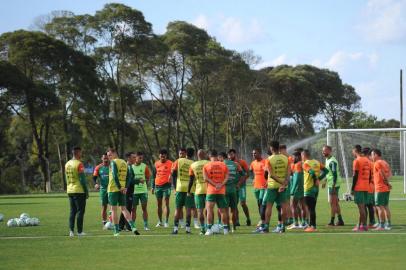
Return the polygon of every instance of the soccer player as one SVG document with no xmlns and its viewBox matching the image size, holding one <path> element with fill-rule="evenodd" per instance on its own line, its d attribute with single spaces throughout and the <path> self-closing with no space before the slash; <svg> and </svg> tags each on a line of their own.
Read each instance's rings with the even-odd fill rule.
<svg viewBox="0 0 406 270">
<path fill-rule="evenodd" d="M 133 203 L 132 220 L 136 221 L 136 215 L 137 207 L 140 203 L 141 205 L 143 216 L 144 230 L 149 231 L 148 222 L 148 213 L 147 209 L 148 197 L 148 191 L 149 181 L 151 174 L 149 167 L 144 163 L 143 164 L 144 154 L 141 152 L 136 152 L 135 157 L 135 163 L 131 166 L 134 174 L 134 180 L 139 179 L 144 181 L 144 183 L 135 184 L 134 187 Z"/>
<path fill-rule="evenodd" d="M 266 164 L 265 159 L 262 158 L 261 151 L 258 147 L 252 151 L 253 160 L 251 163 L 249 168 L 250 172 L 253 176 L 254 194 L 257 201 L 258 209 L 261 218 L 261 222 L 257 225 L 259 225 L 265 222 L 265 209 L 262 205 L 262 201 L 267 187 L 267 182 L 265 176 L 265 166 Z"/>
<path fill-rule="evenodd" d="M 284 233 L 285 229 L 286 213 L 287 213 L 286 209 L 289 205 L 289 193 L 287 188 L 289 183 L 290 177 L 290 170 L 288 158 L 286 156 L 279 153 L 279 141 L 272 141 L 270 149 L 272 154 L 266 161 L 266 165 L 265 170 L 267 171 L 268 181 L 268 187 L 264 195 L 263 199 L 262 204 L 266 206 L 265 215 L 265 222 L 254 232 L 261 233 L 269 233 L 269 223 L 271 218 L 272 212 L 272 208 L 274 203 L 279 203 L 282 208 L 282 221 L 273 232 L 278 233 Z"/>
<path fill-rule="evenodd" d="M 373 171 L 374 163 L 372 159 L 371 152 L 372 149 L 368 147 L 364 147 L 361 152 L 370 160 L 372 169 L 371 171 L 371 175 L 369 184 L 368 191 L 367 201 L 365 205 L 367 220 L 367 222 L 369 217 L 369 223 L 368 228 L 374 228 L 375 224 L 375 212 L 377 211 L 375 207 L 374 194 L 374 190 L 375 190 L 374 186 L 373 175 Z M 377 226 L 380 224 L 378 223 L 375 225 Z M 377 217 L 379 218 L 379 216 L 377 213 Z"/>
<path fill-rule="evenodd" d="M 133 212 L 133 202 L 134 184 L 128 185 L 133 182 L 131 181 L 127 181 L 126 184 L 126 195 L 125 193 L 126 201 L 126 206 L 127 210 L 131 213 Z M 125 227 L 127 231 L 131 231 L 131 227 L 127 221 L 123 213 L 120 214 L 119 224 L 119 228 L 122 232 L 123 231 Z M 134 164 L 135 160 L 135 153 L 133 152 L 128 152 L 127 154 L 126 152 L 127 165 L 130 173 L 133 175 L 132 165 Z"/>
<path fill-rule="evenodd" d="M 231 211 L 231 217 L 233 224 L 233 230 L 236 230 L 237 224 L 237 216 L 238 196 L 238 192 L 237 194 L 238 187 L 242 186 L 242 184 L 246 178 L 243 170 L 239 163 L 231 159 L 234 157 L 235 160 L 235 149 L 228 150 L 228 154 L 224 156 L 224 162 L 228 169 L 229 175 L 226 186 L 226 195 L 225 193 L 227 204 L 227 216 Z M 228 224 L 229 226 L 229 221 Z"/>
<path fill-rule="evenodd" d="M 228 152 L 228 158 L 233 161 L 238 163 L 241 167 L 243 171 L 243 177 L 242 175 L 241 180 L 242 181 L 237 184 L 237 206 L 239 201 L 246 217 L 246 224 L 247 226 L 251 226 L 251 221 L 249 213 L 249 210 L 246 201 L 246 180 L 248 179 L 249 167 L 247 163 L 244 159 L 239 159 L 237 156 L 236 150 L 231 148 Z M 236 215 L 237 221 L 237 226 L 240 226 L 239 219 L 239 212 L 237 207 L 237 216 Z"/>
<path fill-rule="evenodd" d="M 375 191 L 375 204 L 378 210 L 379 218 L 380 223 L 376 230 L 391 230 L 391 213 L 389 207 L 389 199 L 390 191 L 392 187 L 389 180 L 392 175 L 390 166 L 386 161 L 382 159 L 382 152 L 378 149 L 373 149 L 371 153 L 372 158 L 374 162 L 374 166 L 373 170 Z"/>
<path fill-rule="evenodd" d="M 69 236 L 72 237 L 74 236 L 74 230 L 75 220 L 77 216 L 77 235 L 82 236 L 86 235 L 83 231 L 83 225 L 86 202 L 89 196 L 87 184 L 86 179 L 84 172 L 84 167 L 81 161 L 81 147 L 74 147 L 72 151 L 73 155 L 72 159 L 68 161 L 65 165 L 65 172 L 67 184 L 67 192 L 70 203 L 69 230 L 70 228 Z"/>
<path fill-rule="evenodd" d="M 213 233 L 211 229 L 213 224 L 214 216 L 214 205 L 217 204 L 217 206 L 220 210 L 222 219 L 222 223 L 224 224 L 223 230 L 224 234 L 229 234 L 228 220 L 228 216 L 226 211 L 227 203 L 225 197 L 226 185 L 228 178 L 228 169 L 224 162 L 220 162 L 218 159 L 218 154 L 216 150 L 211 150 L 209 155 L 210 157 L 210 162 L 204 165 L 203 170 L 203 175 L 205 180 L 207 184 L 206 207 L 207 211 L 207 230 L 205 235 L 212 235 Z"/>
<path fill-rule="evenodd" d="M 355 158 L 353 162 L 353 176 L 352 193 L 354 196 L 354 201 L 357 205 L 359 210 L 359 222 L 352 231 L 356 232 L 363 231 L 367 231 L 368 229 L 366 224 L 367 222 L 365 206 L 367 202 L 368 198 L 369 183 L 371 179 L 371 163 L 367 157 L 362 153 L 362 149 L 360 145 L 355 145 L 352 151 Z"/>
<path fill-rule="evenodd" d="M 159 220 L 156 227 L 164 226 L 165 228 L 169 227 L 168 221 L 170 212 L 169 203 L 170 196 L 171 192 L 171 174 L 172 162 L 168 158 L 168 151 L 165 149 L 161 149 L 159 155 L 159 160 L 155 162 L 154 179 L 152 183 L 152 194 L 155 194 L 157 199 L 157 211 Z M 163 197 L 165 200 L 165 211 L 166 209 L 165 218 L 165 224 L 162 223 L 162 213 L 163 215 L 162 207 Z"/>
<path fill-rule="evenodd" d="M 287 146 L 285 144 L 281 144 L 279 150 L 280 154 L 284 155 L 288 158 L 289 164 L 292 170 L 292 165 L 294 161 L 294 158 L 288 154 L 287 150 Z M 289 225 L 293 224 L 294 221 L 292 212 L 291 207 L 291 202 L 290 201 L 290 207 L 287 208 L 287 225 Z M 279 222 L 281 222 L 280 217 L 281 206 L 279 205 L 277 205 L 278 213 L 278 218 Z M 291 181 L 289 181 L 289 184 L 288 189 L 290 193 L 291 187 Z"/>
<path fill-rule="evenodd" d="M 192 196 L 194 192 L 195 205 L 197 210 L 200 224 L 200 234 L 202 235 L 206 233 L 205 226 L 205 216 L 204 212 L 206 200 L 207 185 L 203 176 L 203 167 L 208 163 L 207 156 L 205 150 L 199 149 L 197 153 L 198 161 L 193 162 L 190 167 L 189 171 L 189 175 L 188 196 Z"/>
<path fill-rule="evenodd" d="M 330 201 L 331 213 L 331 219 L 329 224 L 328 222 L 328 226 L 344 226 L 344 222 L 342 218 L 340 205 L 339 202 L 339 192 L 341 181 L 341 177 L 340 177 L 338 161 L 336 159 L 332 154 L 332 147 L 328 145 L 324 145 L 322 149 L 322 153 L 326 160 L 325 166 L 328 171 L 326 178 L 327 180 L 328 192 Z M 335 225 L 335 217 L 337 215 L 338 221 Z M 325 184 L 323 184 L 324 189 Z"/>
<path fill-rule="evenodd" d="M 303 173 L 302 165 L 301 152 L 295 151 L 293 154 L 294 159 L 291 165 L 291 171 L 292 175 L 290 188 L 291 202 L 291 208 L 292 214 L 294 218 L 294 223 L 287 228 L 288 230 L 306 228 L 306 221 L 305 223 L 306 215 L 305 204 L 304 204 Z M 299 217 L 302 220 L 299 224 Z"/>
<path fill-rule="evenodd" d="M 310 151 L 305 149 L 301 154 L 302 155 L 304 178 L 304 197 L 307 209 L 308 209 L 310 219 L 309 226 L 305 230 L 305 232 L 316 232 L 316 207 L 317 199 L 319 191 L 319 182 L 325 177 L 328 172 L 327 169 L 325 169 L 323 164 L 316 160 L 311 158 Z"/>
<path fill-rule="evenodd" d="M 118 158 L 116 150 L 111 148 L 107 153 L 110 161 L 109 174 L 108 195 L 109 203 L 111 207 L 112 217 L 114 225 L 114 236 L 119 236 L 119 224 L 118 207 L 120 207 L 123 214 L 125 218 L 129 224 L 132 231 L 135 235 L 139 235 L 134 222 L 131 218 L 131 213 L 127 210 L 126 205 L 126 200 L 125 195 L 127 190 L 126 185 L 128 181 L 133 181 L 132 178 L 133 176 L 131 171 L 124 160 Z"/>
<path fill-rule="evenodd" d="M 188 194 L 189 179 L 190 180 L 189 174 L 189 170 L 192 163 L 193 163 L 194 149 L 192 148 L 184 149 L 186 148 L 181 148 L 179 152 L 180 158 L 175 161 L 172 166 L 172 173 L 173 185 L 176 190 L 176 197 L 175 204 L 176 206 L 174 218 L 174 226 L 172 234 L 177 234 L 178 232 L 179 220 L 183 211 L 183 207 L 187 208 L 186 209 L 186 233 L 189 234 L 191 233 L 191 210 L 194 205 L 194 199 L 191 193 Z M 183 155 L 186 154 L 186 157 Z"/>
<path fill-rule="evenodd" d="M 103 226 L 107 223 L 108 219 L 107 214 L 108 200 L 107 187 L 109 179 L 109 161 L 106 153 L 101 156 L 102 163 L 101 163 L 95 167 L 93 174 L 94 187 L 98 192 L 99 190 L 99 195 L 101 203 L 101 214 Z M 99 178 L 99 182 L 97 182 L 98 177 Z"/>
</svg>

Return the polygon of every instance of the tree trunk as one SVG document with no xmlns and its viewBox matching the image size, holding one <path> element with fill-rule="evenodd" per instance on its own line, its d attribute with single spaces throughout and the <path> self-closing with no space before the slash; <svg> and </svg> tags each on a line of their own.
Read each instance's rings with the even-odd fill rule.
<svg viewBox="0 0 406 270">
<path fill-rule="evenodd" d="M 57 147 L 59 163 L 61 175 L 63 190 L 66 191 L 67 187 L 65 171 L 65 161 L 62 156 L 61 152 L 60 145 L 59 143 L 56 143 Z"/>
</svg>

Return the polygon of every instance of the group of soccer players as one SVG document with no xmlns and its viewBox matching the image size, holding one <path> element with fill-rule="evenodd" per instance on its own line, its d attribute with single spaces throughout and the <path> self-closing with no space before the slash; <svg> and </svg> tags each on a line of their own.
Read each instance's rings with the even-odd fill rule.
<svg viewBox="0 0 406 270">
<path fill-rule="evenodd" d="M 272 232 L 283 233 L 287 230 L 302 229 L 306 232 L 316 232 L 316 205 L 320 187 L 328 187 L 331 219 L 327 226 L 344 226 L 339 201 L 339 192 L 341 181 L 338 162 L 332 154 L 332 148 L 326 144 L 322 150 L 326 165 L 312 158 L 309 150 L 295 149 L 291 156 L 286 152 L 286 147 L 273 140 L 266 158 L 262 156 L 261 149 L 253 149 L 252 154 L 253 159 L 249 167 L 245 160 L 238 158 L 235 149 L 224 152 L 198 150 L 194 161 L 195 151 L 191 148 L 181 148 L 175 161 L 168 160 L 168 150 L 162 149 L 159 153 L 159 158 L 151 170 L 143 161 L 143 152 L 130 152 L 126 154 L 127 160 L 120 159 L 114 149 L 109 149 L 102 157 L 102 163 L 96 166 L 93 176 L 95 190 L 99 190 L 101 205 L 101 215 L 104 226 L 108 221 L 107 207 L 110 206 L 114 235 L 118 236 L 122 230 L 129 229 L 136 235 L 140 234 L 135 225 L 137 206 L 141 205 L 145 231 L 149 230 L 147 209 L 149 185 L 157 200 L 158 227 L 169 227 L 171 189 L 175 191 L 175 208 L 172 234 L 178 234 L 180 227 L 184 227 L 187 234 L 191 233 L 191 224 L 193 216 L 195 228 L 200 228 L 200 234 L 212 235 L 216 215 L 225 235 L 240 226 L 238 206 L 239 202 L 246 217 L 247 226 L 252 225 L 246 201 L 246 181 L 251 176 L 253 180 L 254 194 L 257 202 L 260 219 L 254 233 L 268 233 L 274 203 L 278 216 L 278 224 Z M 387 162 L 382 159 L 380 150 L 366 148 L 356 145 L 353 150 L 354 159 L 352 193 L 359 210 L 359 222 L 352 231 L 365 231 L 369 228 L 376 230 L 391 230 L 389 199 L 391 170 Z M 69 235 L 74 236 L 75 219 L 77 219 L 77 234 L 83 237 L 83 220 L 88 192 L 80 148 L 75 146 L 72 159 L 65 164 L 68 197 L 70 202 Z M 163 203 L 165 207 L 165 219 L 163 219 Z M 122 213 L 119 218 L 119 207 Z M 368 213 L 370 218 L 367 224 Z"/>
</svg>

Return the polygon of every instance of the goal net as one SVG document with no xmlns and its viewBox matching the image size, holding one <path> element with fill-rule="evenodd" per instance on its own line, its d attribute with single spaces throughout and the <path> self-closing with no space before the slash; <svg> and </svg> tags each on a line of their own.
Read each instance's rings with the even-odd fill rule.
<svg viewBox="0 0 406 270">
<path fill-rule="evenodd" d="M 342 190 L 346 189 L 346 193 L 344 196 L 348 195 L 351 191 L 352 179 L 352 163 L 354 159 L 352 155 L 352 150 L 355 145 L 361 145 L 363 149 L 366 147 L 378 149 L 382 151 L 382 158 L 388 162 L 392 170 L 393 176 L 391 180 L 393 188 L 391 192 L 391 198 L 405 197 L 401 195 L 406 194 L 406 181 L 405 177 L 406 163 L 405 157 L 406 151 L 406 128 L 389 128 L 387 129 L 331 129 L 327 130 L 327 144 L 332 146 L 334 154 L 340 164 L 340 171 L 344 184 Z"/>
</svg>

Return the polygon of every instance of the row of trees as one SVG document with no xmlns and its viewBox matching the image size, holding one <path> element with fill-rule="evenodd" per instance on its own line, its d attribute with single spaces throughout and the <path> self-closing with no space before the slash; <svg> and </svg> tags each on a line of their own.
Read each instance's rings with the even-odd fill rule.
<svg viewBox="0 0 406 270">
<path fill-rule="evenodd" d="M 336 72 L 308 65 L 268 67 L 260 70 L 253 69 L 261 60 L 251 51 L 239 53 L 225 48 L 205 31 L 183 21 L 175 21 L 168 24 L 166 32 L 161 35 L 153 34 L 151 23 L 147 22 L 141 12 L 125 5 L 112 3 L 92 15 L 78 15 L 65 11 L 55 12 L 36 23 L 39 31 L 18 30 L 0 35 L 0 192 L 24 192 L 35 189 L 47 191 L 64 189 L 64 165 L 74 145 L 82 145 L 86 155 L 93 164 L 108 145 L 117 148 L 122 157 L 126 150 L 135 149 L 145 152 L 150 163 L 160 147 L 174 151 L 184 145 L 200 148 L 237 148 L 245 156 L 253 145 L 265 148 L 272 139 L 294 140 L 313 134 L 316 119 L 322 119 L 326 126 L 334 128 L 351 124 L 354 112 L 359 106 L 360 98 L 353 87 L 343 83 Z"/>
</svg>

